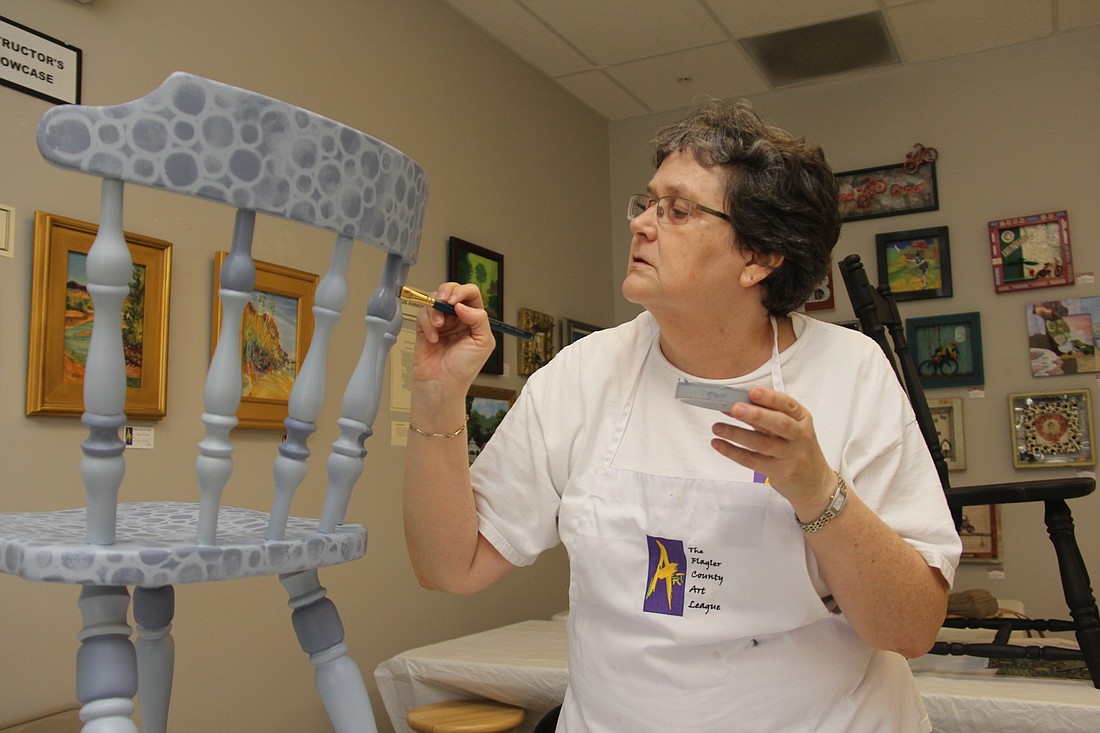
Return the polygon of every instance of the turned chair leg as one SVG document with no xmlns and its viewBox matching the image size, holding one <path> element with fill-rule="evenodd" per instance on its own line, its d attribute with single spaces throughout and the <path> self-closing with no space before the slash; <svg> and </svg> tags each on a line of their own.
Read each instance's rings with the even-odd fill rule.
<svg viewBox="0 0 1100 733">
<path fill-rule="evenodd" d="M 131 717 L 135 709 L 132 699 L 137 691 L 137 673 L 135 652 L 129 638 L 131 630 L 127 622 L 130 595 L 125 587 L 111 586 L 84 586 L 78 603 L 84 624 L 79 636 L 81 643 L 77 658 L 77 699 L 82 705 L 80 716 L 84 722 L 83 733 L 139 733 Z"/>
<path fill-rule="evenodd" d="M 1047 500 L 1044 518 L 1050 539 L 1054 546 L 1059 567 L 1066 602 L 1071 616 L 1077 627 L 1076 637 L 1095 687 L 1100 688 L 1100 619 L 1089 576 L 1075 536 L 1071 510 L 1065 500 Z"/>
<path fill-rule="evenodd" d="M 133 606 L 134 621 L 137 628 L 136 650 L 138 677 L 138 696 L 143 733 L 166 733 L 174 670 L 174 642 L 170 633 L 172 620 L 174 616 L 174 590 L 172 585 L 158 588 L 135 587 Z"/>
<path fill-rule="evenodd" d="M 315 667 L 315 680 L 327 713 L 337 733 L 378 733 L 366 687 L 359 668 L 347 654 L 342 623 L 335 605 L 326 597 L 327 591 L 319 582 L 317 570 L 310 570 L 279 576 L 290 597 L 288 605 L 292 608 L 292 622 L 301 647 L 309 655 L 310 661 Z"/>
</svg>

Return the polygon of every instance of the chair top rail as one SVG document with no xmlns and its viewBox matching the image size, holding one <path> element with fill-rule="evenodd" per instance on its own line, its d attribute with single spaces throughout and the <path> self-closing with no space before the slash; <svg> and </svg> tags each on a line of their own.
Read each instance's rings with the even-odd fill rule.
<svg viewBox="0 0 1100 733">
<path fill-rule="evenodd" d="M 155 90 L 140 99 L 112 106 L 61 105 L 46 111 L 39 124 L 36 138 L 41 155 L 52 163 L 91 174 L 226 203 L 238 208 L 267 213 L 329 230 L 371 244 L 414 264 L 417 256 L 428 186 L 427 174 L 415 161 L 391 146 L 357 130 L 304 109 L 262 95 L 183 72 L 175 72 Z"/>
</svg>

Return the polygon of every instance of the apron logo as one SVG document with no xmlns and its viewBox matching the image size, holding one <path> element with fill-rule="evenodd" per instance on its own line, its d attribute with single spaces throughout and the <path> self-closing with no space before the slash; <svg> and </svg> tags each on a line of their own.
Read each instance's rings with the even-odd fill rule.
<svg viewBox="0 0 1100 733">
<path fill-rule="evenodd" d="M 644 612 L 683 616 L 685 589 L 684 582 L 687 563 L 683 541 L 647 536 L 648 556 L 647 588 L 643 608 Z"/>
</svg>

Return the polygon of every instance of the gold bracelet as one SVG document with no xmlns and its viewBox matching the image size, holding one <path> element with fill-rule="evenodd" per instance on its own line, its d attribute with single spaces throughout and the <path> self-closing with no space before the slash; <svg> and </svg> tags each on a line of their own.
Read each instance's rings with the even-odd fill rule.
<svg viewBox="0 0 1100 733">
<path fill-rule="evenodd" d="M 459 429 L 451 433 L 434 433 L 424 431 L 416 427 L 410 422 L 408 428 L 412 431 L 423 436 L 433 438 L 449 438 L 456 437 L 466 431 L 468 418 Z"/>
</svg>

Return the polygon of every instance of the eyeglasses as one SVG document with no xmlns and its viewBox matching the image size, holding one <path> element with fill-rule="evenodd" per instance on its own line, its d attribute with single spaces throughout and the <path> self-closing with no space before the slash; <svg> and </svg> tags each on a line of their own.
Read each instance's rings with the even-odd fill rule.
<svg viewBox="0 0 1100 733">
<path fill-rule="evenodd" d="M 696 209 L 717 217 L 734 224 L 734 219 L 729 215 L 688 199 L 676 196 L 665 196 L 656 198 L 643 194 L 635 194 L 630 197 L 627 216 L 628 220 L 632 220 L 656 204 L 658 220 L 674 225 L 682 225 L 688 222 Z"/>
</svg>

